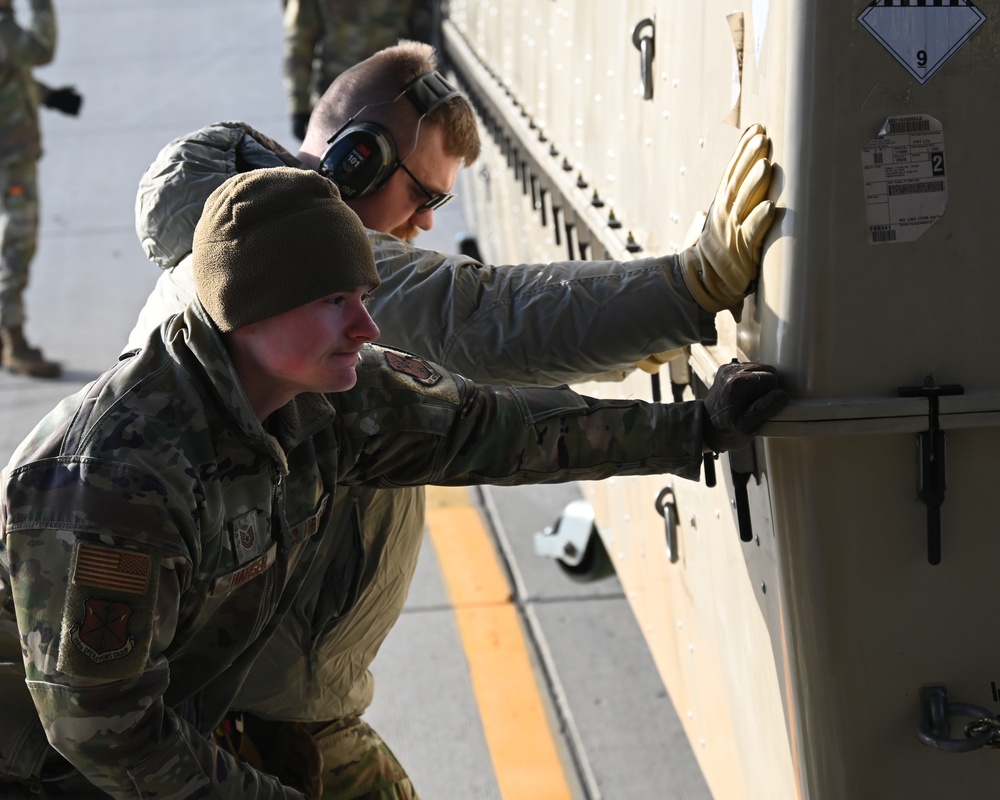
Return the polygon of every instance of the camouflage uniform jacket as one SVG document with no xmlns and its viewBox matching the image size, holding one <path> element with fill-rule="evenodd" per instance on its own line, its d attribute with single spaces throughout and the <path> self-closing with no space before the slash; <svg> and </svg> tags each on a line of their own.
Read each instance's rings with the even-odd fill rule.
<svg viewBox="0 0 1000 800">
<path fill-rule="evenodd" d="M 415 30 L 424 27 L 415 18 L 427 15 L 428 0 L 287 0 L 284 13 L 285 45 L 285 83 L 292 114 L 310 112 L 315 102 L 339 74 L 384 48 L 396 44 L 401 37 L 428 40 L 427 31 Z"/>
<path fill-rule="evenodd" d="M 41 155 L 39 119 L 39 91 L 32 76 L 32 69 L 50 62 L 54 56 L 56 41 L 56 24 L 51 0 L 31 0 L 32 17 L 30 27 L 23 27 L 15 20 L 13 8 L 0 9 L 0 165 L 7 165 L 27 159 L 38 159 Z"/>
<path fill-rule="evenodd" d="M 382 486 L 540 483 L 669 472 L 696 478 L 701 462 L 702 402 L 667 405 L 586 399 L 566 388 L 509 389 L 476 385 L 404 352 L 369 346 L 362 354 L 356 389 L 331 395 L 302 394 L 261 424 L 252 412 L 221 340 L 197 300 L 181 315 L 171 318 L 145 348 L 60 405 L 42 421 L 16 451 L 3 477 L 3 546 L 0 575 L 4 604 L 12 598 L 28 685 L 50 743 L 83 775 L 114 798 L 203 796 L 268 798 L 284 796 L 276 780 L 230 758 L 203 736 L 229 707 L 242 672 L 291 605 L 299 581 L 294 568 L 318 546 L 332 546 L 344 568 L 340 580 L 356 584 L 357 542 L 330 528 L 329 500 L 340 485 Z"/>
<path fill-rule="evenodd" d="M 487 267 L 464 257 L 443 255 L 413 247 L 392 236 L 369 231 L 382 283 L 369 305 L 387 343 L 425 356 L 479 382 L 553 385 L 616 369 L 650 354 L 699 340 L 713 331 L 712 321 L 671 278 L 672 257 L 620 262 L 568 262 L 555 264 Z M 298 602 L 251 672 L 238 699 L 238 707 L 268 718 L 307 721 L 331 720 L 362 713 L 372 702 L 374 687 L 369 667 L 402 610 L 423 538 L 424 492 L 422 488 L 385 490 L 356 487 L 335 497 L 333 512 L 340 520 L 338 530 L 363 543 L 366 557 L 355 597 L 338 578 L 339 564 L 328 557 L 317 557 Z M 218 123 L 174 141 L 163 150 L 144 175 L 137 199 L 137 232 L 148 255 L 166 271 L 157 285 L 174 287 L 150 298 L 130 343 L 137 346 L 155 325 L 180 309 L 194 291 L 189 258 L 193 230 L 205 198 L 224 179 L 239 170 L 297 162 L 276 143 L 241 123 Z"/>
</svg>

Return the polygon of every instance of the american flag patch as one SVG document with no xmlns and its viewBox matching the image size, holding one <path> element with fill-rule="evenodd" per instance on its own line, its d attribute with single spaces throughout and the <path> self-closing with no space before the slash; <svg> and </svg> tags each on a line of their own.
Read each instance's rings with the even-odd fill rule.
<svg viewBox="0 0 1000 800">
<path fill-rule="evenodd" d="M 151 556 L 131 551 L 101 547 L 80 543 L 71 579 L 74 584 L 114 590 L 135 594 L 145 594 L 148 588 Z"/>
</svg>

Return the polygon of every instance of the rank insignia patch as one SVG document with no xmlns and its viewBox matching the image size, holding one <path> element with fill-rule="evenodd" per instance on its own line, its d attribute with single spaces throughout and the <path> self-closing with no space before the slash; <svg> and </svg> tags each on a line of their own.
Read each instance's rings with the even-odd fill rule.
<svg viewBox="0 0 1000 800">
<path fill-rule="evenodd" d="M 386 349 L 384 353 L 387 365 L 393 370 L 409 376 L 420 383 L 431 387 L 441 379 L 441 375 L 422 359 Z"/>
<path fill-rule="evenodd" d="M 228 524 L 231 544 L 235 559 L 237 563 L 243 563 L 259 556 L 265 552 L 270 543 L 267 519 L 255 508 L 227 522 Z"/>
</svg>

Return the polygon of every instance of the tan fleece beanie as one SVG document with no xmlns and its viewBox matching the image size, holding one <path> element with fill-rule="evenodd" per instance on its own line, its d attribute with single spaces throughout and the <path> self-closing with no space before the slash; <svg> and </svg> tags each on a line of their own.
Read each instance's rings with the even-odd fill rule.
<svg viewBox="0 0 1000 800">
<path fill-rule="evenodd" d="M 210 194 L 194 233 L 192 261 L 197 297 L 221 332 L 228 332 L 333 294 L 380 283 L 369 241 L 361 221 L 341 199 L 337 186 L 314 171 L 285 167 L 252 170 L 232 177 Z"/>
</svg>

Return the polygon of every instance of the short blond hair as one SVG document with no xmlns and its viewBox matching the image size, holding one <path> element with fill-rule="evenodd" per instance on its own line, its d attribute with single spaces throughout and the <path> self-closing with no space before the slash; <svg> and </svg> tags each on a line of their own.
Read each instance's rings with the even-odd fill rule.
<svg viewBox="0 0 1000 800">
<path fill-rule="evenodd" d="M 430 44 L 401 39 L 398 44 L 383 49 L 339 75 L 316 104 L 310 120 L 306 143 L 321 151 L 320 144 L 327 141 L 353 116 L 366 106 L 375 106 L 365 111 L 365 119 L 384 125 L 392 134 L 398 148 L 408 144 L 408 136 L 413 136 L 420 114 L 410 102 L 405 112 L 395 105 L 378 107 L 374 104 L 388 104 L 397 99 L 404 88 L 419 76 L 438 68 L 438 60 L 434 48 Z M 420 121 L 421 127 L 428 125 L 440 128 L 444 134 L 445 153 L 461 159 L 467 166 L 478 160 L 481 144 L 475 113 L 467 97 L 461 92 L 445 101 Z"/>
</svg>

